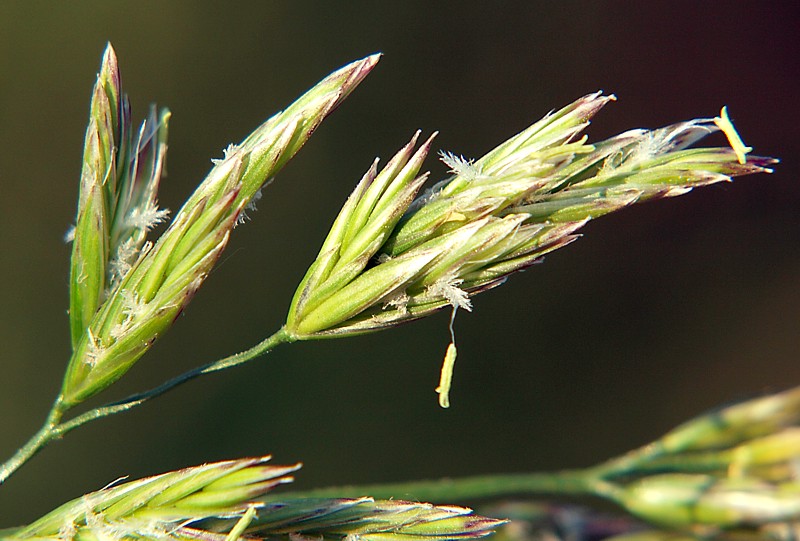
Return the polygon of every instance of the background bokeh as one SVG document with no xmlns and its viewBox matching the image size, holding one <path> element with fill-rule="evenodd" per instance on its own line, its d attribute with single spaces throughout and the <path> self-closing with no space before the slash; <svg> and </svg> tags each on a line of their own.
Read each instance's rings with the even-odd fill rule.
<svg viewBox="0 0 800 541">
<path fill-rule="evenodd" d="M 474 313 L 460 313 L 456 323 L 459 351 L 450 410 L 439 409 L 433 392 L 448 339 L 448 313 L 374 336 L 282 347 L 258 362 L 190 384 L 131 413 L 86 426 L 46 449 L 0 489 L 0 526 L 29 521 L 56 505 L 125 475 L 137 477 L 206 461 L 272 452 L 278 462 L 305 461 L 298 487 L 581 466 L 637 446 L 697 412 L 720 403 L 800 383 L 800 215 L 798 84 L 800 80 L 800 9 L 795 2 L 538 2 L 218 2 L 162 1 L 6 2 L 0 3 L 0 342 L 0 454 L 5 458 L 37 429 L 57 391 L 70 349 L 66 310 L 69 247 L 61 239 L 73 218 L 89 95 L 106 40 L 114 44 L 137 119 L 152 100 L 171 107 L 169 170 L 160 201 L 175 210 L 210 168 L 210 160 L 331 70 L 378 50 L 385 53 L 380 65 L 269 187 L 252 222 L 238 229 L 219 267 L 172 331 L 119 383 L 96 400 L 116 398 L 150 386 L 191 367 L 248 347 L 280 327 L 294 288 L 313 257 L 339 207 L 376 154 L 386 159 L 417 129 L 442 131 L 436 145 L 475 158 L 549 111 L 598 88 L 620 97 L 600 113 L 589 132 L 593 139 L 716 113 L 726 103 L 746 143 L 783 161 L 774 173 L 709 187 L 680 198 L 638 206 L 588 225 L 583 239 L 475 301 Z M 428 160 L 435 179 L 446 173 L 443 164 Z"/>
</svg>

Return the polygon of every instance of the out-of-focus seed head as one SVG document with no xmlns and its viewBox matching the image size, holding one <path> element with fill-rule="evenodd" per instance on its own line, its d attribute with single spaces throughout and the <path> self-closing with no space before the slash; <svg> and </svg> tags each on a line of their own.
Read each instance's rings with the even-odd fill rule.
<svg viewBox="0 0 800 541">
<path fill-rule="evenodd" d="M 624 504 L 632 513 L 654 523 L 675 527 L 693 526 L 696 530 L 720 528 L 753 527 L 775 522 L 788 522 L 800 519 L 800 485 L 793 483 L 775 485 L 752 479 L 722 479 L 707 475 L 675 474 L 663 474 L 648 477 L 632 483 L 625 488 Z"/>
<path fill-rule="evenodd" d="M 708 413 L 695 418 L 674 429 L 661 438 L 658 443 L 666 452 L 673 453 L 724 449 L 737 445 L 754 438 L 766 436 L 777 433 L 788 427 L 794 426 L 800 423 L 800 387 L 781 392 L 741 402 Z"/>
</svg>

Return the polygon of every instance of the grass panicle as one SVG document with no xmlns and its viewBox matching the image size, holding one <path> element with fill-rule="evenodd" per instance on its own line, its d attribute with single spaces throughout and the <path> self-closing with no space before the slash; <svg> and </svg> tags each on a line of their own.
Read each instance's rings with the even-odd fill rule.
<svg viewBox="0 0 800 541">
<path fill-rule="evenodd" d="M 779 523 L 800 523 L 800 484 L 798 480 L 798 458 L 800 451 L 800 388 L 793 389 L 749 400 L 707 413 L 685 423 L 651 444 L 600 467 L 605 479 L 619 484 L 622 490 L 615 495 L 616 501 L 631 513 L 650 522 L 672 528 L 687 529 L 699 534 L 731 533 L 739 530 L 769 531 Z"/>
<path fill-rule="evenodd" d="M 73 251 L 71 309 L 73 351 L 60 397 L 62 408 L 69 408 L 98 393 L 120 378 L 171 325 L 200 287 L 227 244 L 231 232 L 262 187 L 300 149 L 323 120 L 360 83 L 378 61 L 377 55 L 349 64 L 321 81 L 284 111 L 274 115 L 238 145 L 230 146 L 155 243 L 142 244 L 147 230 L 164 216 L 154 210 L 155 194 L 163 164 L 168 113 L 162 111 L 159 122 L 154 115 L 143 126 L 133 147 L 128 127 L 129 109 L 119 83 L 119 72 L 113 50 L 108 47 L 92 102 Z M 107 278 L 109 261 L 115 261 L 113 276 Z M 124 248 L 125 257 L 111 256 Z"/>
<path fill-rule="evenodd" d="M 736 133 L 718 118 L 693 120 L 654 130 L 633 130 L 593 145 L 580 135 L 596 112 L 615 98 L 595 92 L 547 116 L 474 162 L 447 152 L 440 155 L 454 174 L 412 200 L 425 176 L 415 176 L 431 144 L 429 139 L 408 162 L 416 136 L 377 176 L 374 165 L 358 185 L 339 214 L 318 256 L 298 289 L 287 320 L 286 331 L 299 340 L 376 331 L 426 315 L 448 306 L 467 307 L 469 297 L 503 283 L 510 274 L 520 271 L 540 260 L 543 255 L 576 240 L 575 232 L 592 219 L 642 201 L 684 194 L 694 188 L 752 173 L 768 172 L 775 159 L 750 156 L 741 159 L 741 149 L 688 147 L 724 125 L 729 139 Z"/>
<path fill-rule="evenodd" d="M 328 76 L 237 144 L 229 147 L 155 241 L 147 241 L 148 233 L 169 216 L 156 202 L 166 159 L 169 110 L 154 107 L 136 130 L 113 48 L 107 46 L 93 92 L 85 140 L 70 269 L 69 321 L 72 351 L 60 393 L 41 428 L 0 467 L 0 485 L 49 442 L 86 423 L 131 409 L 195 378 L 246 363 L 287 342 L 352 335 L 385 329 L 451 307 L 450 339 L 438 389 L 440 405 L 447 407 L 457 350 L 453 322 L 458 309 L 472 310 L 472 298 L 578 238 L 578 233 L 590 220 L 641 202 L 684 194 L 695 188 L 754 173 L 770 172 L 775 159 L 751 155 L 723 106 L 719 116 L 686 121 L 656 129 L 635 129 L 593 144 L 583 133 L 595 115 L 616 97 L 596 92 L 553 112 L 476 160 L 440 151 L 450 176 L 424 190 L 429 174 L 421 171 L 436 134 L 420 142 L 420 131 L 380 169 L 376 158 L 346 201 L 292 299 L 284 327 L 251 348 L 186 372 L 142 393 L 65 418 L 65 413 L 119 380 L 172 324 L 197 292 L 226 247 L 233 230 L 260 197 L 260 189 L 298 152 L 320 124 L 375 67 L 379 54 L 351 63 Z M 531 495 L 537 497 L 593 497 L 607 500 L 628 514 L 620 523 L 592 519 L 568 520 L 565 506 L 520 504 L 504 507 L 519 517 L 503 528 L 500 541 L 599 538 L 598 526 L 611 541 L 767 540 L 786 541 L 800 538 L 800 387 L 701 414 L 645 446 L 589 468 L 331 489 L 276 495 L 270 491 L 289 480 L 299 465 L 271 466 L 264 457 L 216 462 L 110 486 L 68 502 L 28 525 L 0 531 L 0 539 L 37 541 L 180 540 L 227 541 L 273 539 L 292 541 L 445 541 L 485 537 L 507 522 L 478 515 L 469 508 L 426 503 Z M 541 522 L 557 514 L 562 518 L 551 534 L 532 534 L 519 524 Z M 727 139 L 729 147 L 698 147 L 695 143 L 717 131 Z"/>
<path fill-rule="evenodd" d="M 80 541 L 116 539 L 166 540 L 200 539 L 215 541 L 230 539 L 296 539 L 300 538 L 359 539 L 366 541 L 439 541 L 469 539 L 486 536 L 504 521 L 474 515 L 471 509 L 451 506 L 442 507 L 421 503 L 394 501 L 377 501 L 367 497 L 352 499 L 304 499 L 265 503 L 260 498 L 277 486 L 292 481 L 291 474 L 301 465 L 275 466 L 266 464 L 270 456 L 213 463 L 179 470 L 102 489 L 66 503 L 28 526 L 5 532 L 3 539 L 38 541 Z"/>
</svg>

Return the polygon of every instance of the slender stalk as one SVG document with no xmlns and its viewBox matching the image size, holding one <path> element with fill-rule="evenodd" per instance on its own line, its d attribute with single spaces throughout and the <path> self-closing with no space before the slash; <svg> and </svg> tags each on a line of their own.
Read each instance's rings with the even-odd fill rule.
<svg viewBox="0 0 800 541">
<path fill-rule="evenodd" d="M 530 495 L 587 496 L 595 496 L 617 501 L 619 496 L 619 488 L 595 475 L 593 469 L 521 474 L 506 474 L 479 476 L 449 479 L 416 481 L 401 483 L 335 487 L 283 493 L 268 498 L 269 501 L 310 498 L 372 497 L 378 499 L 403 499 L 432 502 L 443 501 L 454 502 L 525 494 Z"/>
<path fill-rule="evenodd" d="M 240 352 L 183 373 L 150 390 L 130 396 L 120 401 L 93 409 L 67 422 L 63 426 L 68 426 L 65 432 L 92 420 L 130 409 L 156 397 L 160 396 L 181 385 L 198 377 L 231 368 L 245 363 L 266 354 L 279 345 L 285 343 L 290 343 L 294 340 L 283 327 L 272 335 L 247 350 Z"/>
<path fill-rule="evenodd" d="M 650 473 L 680 472 L 685 473 L 698 473 L 728 470 L 735 461 L 735 455 L 728 450 L 723 451 L 688 454 L 668 455 L 661 456 L 657 455 L 648 460 L 634 461 L 627 463 L 620 461 L 608 464 L 608 469 L 603 465 L 605 471 L 607 471 L 607 476 L 620 477 L 627 475 L 633 472 L 637 475 L 642 475 Z"/>
<path fill-rule="evenodd" d="M 56 400 L 45 422 L 38 432 L 8 460 L 0 466 L 0 485 L 18 469 L 51 441 L 89 422 L 129 410 L 200 376 L 217 372 L 240 365 L 266 354 L 282 343 L 288 343 L 294 340 L 283 327 L 274 334 L 248 349 L 181 374 L 152 389 L 128 397 L 122 400 L 92 409 L 69 420 L 62 422 L 63 415 L 68 411 L 60 397 Z"/>
</svg>

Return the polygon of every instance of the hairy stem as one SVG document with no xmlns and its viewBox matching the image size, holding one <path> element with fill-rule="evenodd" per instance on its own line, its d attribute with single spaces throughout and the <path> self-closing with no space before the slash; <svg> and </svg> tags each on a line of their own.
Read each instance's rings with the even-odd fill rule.
<svg viewBox="0 0 800 541">
<path fill-rule="evenodd" d="M 0 485 L 39 451 L 51 441 L 89 422 L 132 409 L 177 387 L 198 377 L 220 371 L 240 365 L 266 354 L 279 345 L 295 340 L 282 327 L 274 334 L 248 349 L 181 374 L 152 389 L 128 397 L 122 400 L 92 409 L 62 423 L 63 416 L 67 410 L 60 397 L 56 400 L 45 422 L 39 431 L 9 459 L 0 466 Z"/>
</svg>

